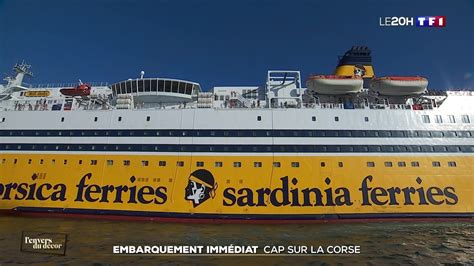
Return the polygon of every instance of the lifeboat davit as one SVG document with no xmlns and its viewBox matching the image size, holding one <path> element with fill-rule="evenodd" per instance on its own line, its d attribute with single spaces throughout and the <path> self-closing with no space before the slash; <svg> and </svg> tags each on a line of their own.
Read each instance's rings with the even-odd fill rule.
<svg viewBox="0 0 474 266">
<path fill-rule="evenodd" d="M 327 75 L 314 75 L 310 76 L 306 84 L 308 89 L 315 92 L 319 94 L 336 95 L 358 93 L 362 90 L 363 84 L 363 79 L 358 76 L 349 76 Z"/>
<path fill-rule="evenodd" d="M 428 81 L 426 78 L 417 76 L 415 77 L 402 77 L 391 76 L 387 77 L 374 78 L 371 82 L 370 86 L 373 91 L 377 92 L 382 95 L 395 96 L 416 95 L 425 93 L 427 89 Z"/>
<path fill-rule="evenodd" d="M 60 89 L 60 91 L 63 95 L 68 96 L 86 96 L 90 95 L 91 90 L 91 86 L 87 84 L 81 84 L 73 88 L 66 88 Z"/>
</svg>

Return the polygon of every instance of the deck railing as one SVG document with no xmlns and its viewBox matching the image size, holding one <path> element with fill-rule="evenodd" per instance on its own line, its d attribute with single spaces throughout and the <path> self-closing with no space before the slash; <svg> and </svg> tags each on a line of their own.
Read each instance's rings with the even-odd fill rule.
<svg viewBox="0 0 474 266">
<path fill-rule="evenodd" d="M 343 110 L 360 109 L 383 110 L 389 109 L 392 110 L 431 110 L 436 108 L 431 104 L 416 104 L 412 105 L 408 104 L 391 104 L 387 105 L 383 104 L 371 104 L 367 105 L 361 104 L 355 104 L 348 106 L 343 104 L 327 103 L 322 103 L 320 104 L 307 104 L 300 108 L 303 109 L 334 109 Z M 173 104 L 161 103 L 155 106 L 153 106 L 136 104 L 131 110 L 156 109 L 203 109 L 195 103 L 175 103 Z M 46 105 L 40 104 L 34 101 L 20 101 L 20 104 L 16 104 L 12 107 L 3 108 L 4 111 L 46 111 L 51 110 L 51 104 Z M 266 109 L 265 106 L 258 107 L 254 106 L 248 108 L 232 106 L 228 105 L 227 107 L 222 106 L 218 107 L 209 107 L 209 109 L 218 109 L 220 110 L 225 109 L 229 110 L 258 109 Z M 276 107 L 275 109 L 301 109 L 294 107 Z M 84 105 L 79 108 L 85 111 Z M 101 109 L 98 106 L 97 109 Z"/>
<path fill-rule="evenodd" d="M 22 85 L 23 86 L 27 88 L 39 88 L 37 89 L 44 88 L 60 88 L 75 87 L 79 85 L 79 83 L 78 82 L 70 83 L 51 83 L 35 84 L 31 84 L 23 82 Z M 88 84 L 93 87 L 107 86 L 110 84 L 107 82 L 82 82 Z"/>
</svg>

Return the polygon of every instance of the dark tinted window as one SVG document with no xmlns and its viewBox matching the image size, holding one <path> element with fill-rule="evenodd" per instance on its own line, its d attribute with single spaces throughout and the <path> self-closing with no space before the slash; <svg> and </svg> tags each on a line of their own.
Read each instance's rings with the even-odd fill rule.
<svg viewBox="0 0 474 266">
<path fill-rule="evenodd" d="M 367 131 L 367 136 L 370 137 L 378 137 L 378 135 L 379 135 L 377 131 Z"/>
<path fill-rule="evenodd" d="M 419 132 L 419 137 L 429 137 L 431 136 L 430 132 L 426 131 L 419 131 L 418 134 Z"/>
<path fill-rule="evenodd" d="M 193 85 L 194 84 L 186 83 L 185 93 L 189 95 L 192 93 L 192 89 Z"/>
<path fill-rule="evenodd" d="M 184 94 L 185 92 L 186 83 L 182 82 L 180 82 L 179 85 L 179 93 Z"/>
<path fill-rule="evenodd" d="M 157 80 L 155 79 L 153 80 L 151 80 L 151 91 L 156 92 L 157 90 Z"/>
<path fill-rule="evenodd" d="M 457 135 L 455 131 L 448 131 L 444 134 L 448 137 L 456 137 Z"/>
<path fill-rule="evenodd" d="M 172 92 L 174 93 L 178 93 L 178 86 L 179 82 L 175 81 L 173 81 L 172 84 Z"/>
<path fill-rule="evenodd" d="M 164 91 L 165 84 L 164 80 L 158 80 L 158 91 L 162 91 L 160 92 Z"/>
<path fill-rule="evenodd" d="M 471 132 L 467 131 L 461 131 L 457 132 L 457 135 L 461 137 L 469 137 L 471 136 Z"/>
<path fill-rule="evenodd" d="M 434 146 L 434 151 L 437 152 L 445 152 L 447 151 L 447 147 L 443 146 Z"/>
<path fill-rule="evenodd" d="M 314 131 L 313 134 L 314 137 L 323 137 L 325 136 L 325 132 L 323 131 Z"/>
<path fill-rule="evenodd" d="M 391 135 L 394 137 L 404 137 L 404 132 L 402 131 L 391 131 Z"/>
<path fill-rule="evenodd" d="M 151 91 L 151 80 L 144 80 L 144 91 L 147 92 Z"/>
<path fill-rule="evenodd" d="M 353 130 L 351 133 L 352 136 L 355 137 L 365 137 L 366 135 L 365 131 L 361 130 Z"/>
<path fill-rule="evenodd" d="M 138 92 L 143 92 L 144 90 L 144 81 L 142 80 L 138 80 L 138 87 L 137 85 Z"/>
<path fill-rule="evenodd" d="M 380 146 L 369 146 L 369 152 L 380 152 L 381 150 Z"/>
<path fill-rule="evenodd" d="M 351 137 L 351 131 L 345 130 L 347 131 L 339 131 L 338 133 L 339 137 Z"/>
<path fill-rule="evenodd" d="M 329 146 L 327 147 L 329 152 L 338 152 L 340 151 L 340 147 L 338 146 Z"/>
<path fill-rule="evenodd" d="M 460 150 L 461 149 L 457 146 L 448 146 L 447 149 L 448 152 L 459 152 Z"/>
<path fill-rule="evenodd" d="M 421 146 L 421 150 L 424 152 L 432 152 L 434 150 L 433 147 L 434 146 Z"/>
<path fill-rule="evenodd" d="M 394 151 L 394 147 L 392 146 L 382 146 L 382 151 L 385 152 L 392 152 Z"/>
<path fill-rule="evenodd" d="M 171 92 L 171 81 L 167 80 L 165 82 L 165 92 Z"/>
<path fill-rule="evenodd" d="M 344 152 L 353 152 L 354 150 L 355 149 L 351 146 L 341 146 L 341 150 L 339 151 Z"/>
<path fill-rule="evenodd" d="M 355 146 L 354 149 L 355 152 L 367 152 L 369 150 L 367 146 Z"/>
</svg>

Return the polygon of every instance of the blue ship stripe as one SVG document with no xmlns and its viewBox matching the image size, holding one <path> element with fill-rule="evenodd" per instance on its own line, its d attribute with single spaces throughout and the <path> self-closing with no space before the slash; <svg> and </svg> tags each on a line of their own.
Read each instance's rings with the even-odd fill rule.
<svg viewBox="0 0 474 266">
<path fill-rule="evenodd" d="M 273 137 L 277 138 L 282 137 L 341 137 L 350 138 L 354 137 L 363 138 L 474 138 L 474 131 L 437 131 L 417 130 L 413 131 L 407 130 L 288 130 L 266 129 L 245 130 L 223 129 L 162 129 L 158 130 L 142 129 L 131 130 L 129 129 L 112 129 L 108 130 L 100 129 L 95 130 L 87 129 L 82 130 L 0 130 L 0 137 Z"/>
<path fill-rule="evenodd" d="M 468 145 L 270 145 L 244 145 L 240 144 L 236 145 L 228 145 L 220 144 L 216 145 L 210 144 L 106 144 L 102 143 L 92 144 L 77 144 L 51 143 L 47 144 L 27 143 L 0 143 L 0 151 L 64 151 L 68 152 L 72 151 L 111 152 L 193 152 L 200 153 L 204 152 L 219 153 L 474 153 L 474 146 Z"/>
</svg>

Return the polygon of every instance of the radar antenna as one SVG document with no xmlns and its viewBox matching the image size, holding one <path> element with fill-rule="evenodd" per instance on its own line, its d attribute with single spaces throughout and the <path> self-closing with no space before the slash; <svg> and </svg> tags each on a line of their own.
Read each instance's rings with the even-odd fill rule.
<svg viewBox="0 0 474 266">
<path fill-rule="evenodd" d="M 33 77 L 33 73 L 29 70 L 31 67 L 31 65 L 26 64 L 23 60 L 21 64 L 17 63 L 13 68 L 13 69 L 16 73 L 17 74 L 22 73 L 27 76 L 32 77 Z"/>
</svg>

